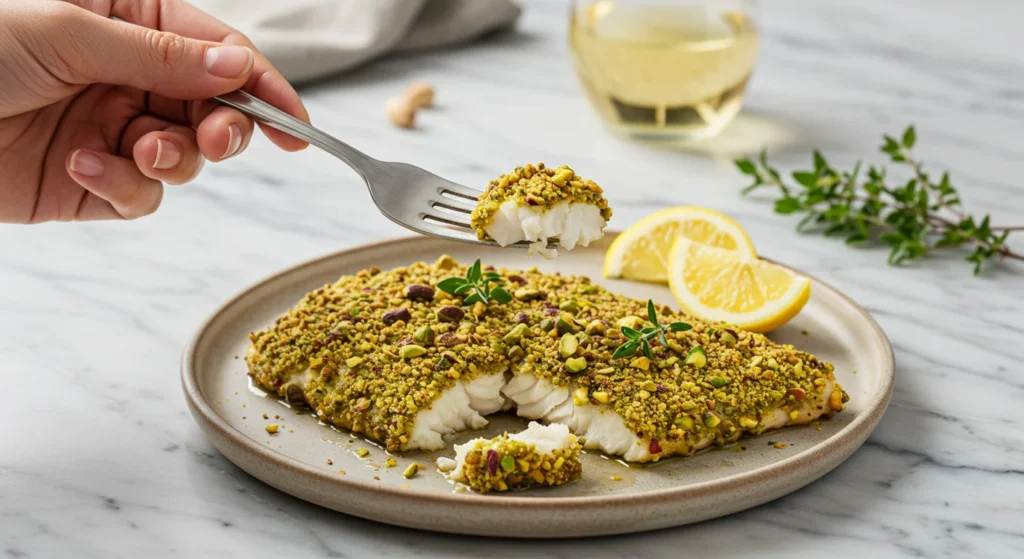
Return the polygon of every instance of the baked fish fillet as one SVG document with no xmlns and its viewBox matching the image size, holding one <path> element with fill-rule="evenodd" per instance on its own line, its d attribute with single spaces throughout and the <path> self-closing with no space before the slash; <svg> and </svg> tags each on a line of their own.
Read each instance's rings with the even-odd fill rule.
<svg viewBox="0 0 1024 559">
<path fill-rule="evenodd" d="M 310 406 L 323 421 L 367 435 L 393 451 L 444 449 L 446 434 L 485 427 L 487 414 L 514 408 L 519 416 L 551 424 L 564 424 L 591 448 L 635 462 L 647 462 L 674 455 L 690 455 L 701 449 L 781 427 L 808 423 L 842 410 L 848 397 L 834 378 L 832 366 L 788 345 L 775 344 L 764 336 L 704 322 L 665 307 L 658 309 L 660 322 L 686 321 L 693 329 L 668 334 L 667 344 L 652 343 L 653 359 L 638 354 L 612 360 L 613 351 L 625 341 L 619 326 L 648 327 L 645 303 L 611 293 L 584 278 L 528 271 L 496 270 L 514 296 L 512 302 L 468 305 L 433 287 L 444 278 L 465 275 L 466 268 L 445 255 L 433 264 L 419 263 L 389 271 L 365 270 L 312 292 L 271 327 L 251 335 L 252 346 L 246 358 L 254 383 L 293 404 Z M 704 358 L 686 359 L 696 353 Z"/>
</svg>

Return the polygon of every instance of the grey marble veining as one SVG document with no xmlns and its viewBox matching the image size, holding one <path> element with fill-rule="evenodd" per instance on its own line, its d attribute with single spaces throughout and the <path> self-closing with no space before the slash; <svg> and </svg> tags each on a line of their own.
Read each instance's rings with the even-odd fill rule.
<svg viewBox="0 0 1024 559">
<path fill-rule="evenodd" d="M 239 160 L 208 166 L 195 185 L 170 189 L 158 214 L 138 222 L 0 227 L 0 368 L 5 397 L 0 413 L 0 557 L 272 556 L 379 557 L 792 557 L 812 553 L 838 557 L 1024 557 L 1024 428 L 1017 405 L 1024 400 L 1024 266 L 1007 264 L 974 279 L 956 254 L 897 269 L 886 266 L 883 249 L 848 249 L 840 242 L 795 234 L 794 220 L 772 214 L 766 200 L 741 198 L 732 158 L 767 145 L 779 167 L 806 166 L 811 148 L 820 147 L 840 164 L 874 153 L 881 133 L 898 133 L 909 121 L 917 124 L 921 158 L 950 170 L 970 210 L 992 213 L 994 223 L 1024 222 L 1024 65 L 1019 2 L 902 1 L 861 3 L 783 0 L 763 3 L 763 50 L 744 113 L 721 137 L 689 150 L 655 149 L 607 135 L 579 92 L 567 57 L 564 2 L 531 2 L 518 32 L 493 38 L 473 47 L 388 60 L 303 91 L 316 123 L 377 157 L 413 162 L 467 184 L 482 184 L 502 169 L 526 161 L 568 162 L 606 186 L 620 227 L 662 206 L 689 203 L 721 208 L 747 226 L 763 253 L 806 270 L 844 291 L 871 311 L 895 345 L 899 378 L 890 410 L 870 441 L 847 462 L 814 484 L 766 506 L 703 524 L 631 536 L 581 541 L 536 542 L 444 536 L 384 526 L 319 509 L 268 488 L 231 465 L 205 440 L 186 410 L 177 379 L 180 351 L 203 317 L 240 288 L 291 263 L 365 242 L 405 233 L 376 212 L 355 174 L 316 150 L 286 156 L 259 139 Z M 386 124 L 382 103 L 414 78 L 436 83 L 440 107 L 421 116 L 421 128 L 404 132 Z"/>
</svg>

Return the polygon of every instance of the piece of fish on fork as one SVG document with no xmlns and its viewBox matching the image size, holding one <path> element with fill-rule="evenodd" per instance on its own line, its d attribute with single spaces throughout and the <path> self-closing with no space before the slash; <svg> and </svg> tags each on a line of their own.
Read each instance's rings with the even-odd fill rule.
<svg viewBox="0 0 1024 559">
<path fill-rule="evenodd" d="M 363 178 L 378 209 L 387 217 L 402 226 L 425 235 L 445 238 L 461 242 L 498 246 L 495 242 L 479 240 L 470 225 L 470 214 L 476 206 L 480 191 L 465 187 L 409 164 L 379 161 L 320 130 L 242 91 L 236 91 L 213 98 L 218 102 L 236 109 L 271 127 L 308 142 L 341 160 L 351 167 Z M 528 248 L 530 243 L 523 241 L 508 246 Z"/>
</svg>

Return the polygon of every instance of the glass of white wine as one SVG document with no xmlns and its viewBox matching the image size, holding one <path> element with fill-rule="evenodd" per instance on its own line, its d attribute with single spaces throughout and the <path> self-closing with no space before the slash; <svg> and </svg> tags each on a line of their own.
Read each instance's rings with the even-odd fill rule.
<svg viewBox="0 0 1024 559">
<path fill-rule="evenodd" d="M 745 90 L 756 63 L 759 36 L 756 26 L 756 0 L 573 0 L 570 41 L 577 73 L 592 104 L 613 129 L 639 137 L 670 140 L 690 140 L 714 136 L 729 124 L 740 110 Z"/>
</svg>

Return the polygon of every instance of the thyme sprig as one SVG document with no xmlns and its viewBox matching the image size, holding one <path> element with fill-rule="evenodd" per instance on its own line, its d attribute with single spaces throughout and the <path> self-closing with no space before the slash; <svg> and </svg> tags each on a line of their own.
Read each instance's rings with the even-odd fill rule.
<svg viewBox="0 0 1024 559">
<path fill-rule="evenodd" d="M 734 162 L 741 172 L 753 178 L 754 182 L 742 191 L 747 194 L 763 186 L 775 187 L 781 195 L 774 203 L 774 211 L 781 214 L 806 213 L 796 228 L 801 232 L 819 226 L 826 236 L 843 235 L 849 245 L 878 240 L 890 247 L 888 262 L 893 265 L 923 257 L 934 250 L 951 247 L 964 247 L 972 250 L 964 259 L 973 264 L 974 275 L 979 275 L 985 262 L 995 258 L 1024 260 L 1024 254 L 1012 251 L 1006 240 L 1013 230 L 1024 230 L 1024 226 L 992 227 L 989 214 L 978 219 L 963 210 L 959 194 L 945 171 L 936 182 L 911 152 L 916 140 L 915 128 L 910 125 L 899 139 L 885 135 L 880 150 L 887 155 L 893 164 L 909 168 L 911 177 L 901 185 L 887 184 L 887 168 L 869 165 L 864 177 L 859 176 L 863 165 L 859 160 L 850 171 L 839 171 L 829 165 L 824 156 L 816 149 L 813 153 L 813 170 L 793 171 L 791 175 L 797 185 L 786 184 L 779 172 L 768 163 L 766 151 L 762 150 L 756 163 L 750 159 L 739 159 Z"/>
<path fill-rule="evenodd" d="M 616 359 L 633 355 L 639 347 L 649 359 L 654 359 L 650 346 L 650 341 L 658 338 L 663 346 L 668 347 L 665 331 L 680 332 L 690 330 L 693 326 L 684 322 L 675 322 L 665 325 L 659 323 L 653 301 L 649 299 L 647 303 L 648 318 L 654 326 L 644 328 L 638 331 L 625 325 L 621 326 L 621 331 L 628 340 L 618 347 L 611 358 Z"/>
<path fill-rule="evenodd" d="M 502 285 L 504 281 L 500 274 L 494 271 L 483 271 L 481 265 L 481 260 L 477 259 L 474 264 L 468 267 L 465 277 L 451 277 L 440 281 L 436 286 L 441 290 L 454 296 L 469 294 L 462 302 L 467 305 L 479 302 L 486 304 L 492 299 L 504 305 L 512 300 L 512 296 Z"/>
</svg>

